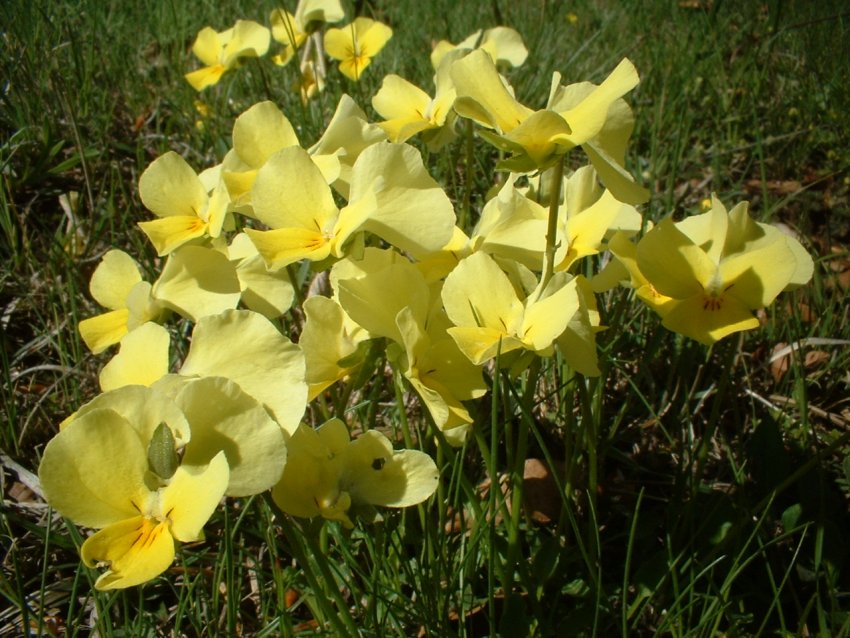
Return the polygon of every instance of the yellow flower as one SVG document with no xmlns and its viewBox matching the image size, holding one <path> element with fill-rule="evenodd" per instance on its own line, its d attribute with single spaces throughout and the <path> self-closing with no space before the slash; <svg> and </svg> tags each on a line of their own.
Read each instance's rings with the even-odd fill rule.
<svg viewBox="0 0 850 638">
<path fill-rule="evenodd" d="M 558 272 L 543 289 L 539 285 L 522 301 L 510 279 L 493 258 L 483 252 L 477 252 L 462 260 L 446 279 L 441 294 L 447 316 L 455 325 L 447 330 L 460 349 L 474 364 L 478 365 L 500 354 L 523 348 L 547 356 L 553 343 L 565 330 L 580 306 L 576 280 Z"/>
<path fill-rule="evenodd" d="M 79 323 L 79 331 L 85 343 L 93 353 L 97 354 L 119 341 L 127 334 L 147 322 L 158 319 L 164 309 L 152 296 L 150 283 L 143 281 L 138 265 L 128 254 L 116 249 L 107 252 L 93 274 L 90 283 L 90 291 L 95 300 L 103 306 L 109 309 L 109 312 L 83 320 Z"/>
<path fill-rule="evenodd" d="M 219 33 L 207 26 L 199 32 L 193 46 L 193 52 L 205 66 L 198 70 L 185 74 L 186 80 L 198 91 L 217 83 L 225 72 L 235 67 L 242 57 L 259 57 L 266 54 L 269 46 L 270 34 L 267 28 L 253 21 L 239 20 L 234 27 Z"/>
<path fill-rule="evenodd" d="M 342 258 L 354 233 L 368 231 L 415 256 L 436 250 L 449 239 L 454 222 L 453 207 L 444 192 L 428 173 L 418 152 L 412 146 L 381 143 L 370 146 L 360 154 L 352 170 L 349 204 L 339 210 L 323 176 L 306 151 L 298 147 L 285 148 L 272 156 L 258 173 L 252 196 L 255 216 L 272 230 L 265 231 L 246 229 L 247 233 L 271 269 L 277 269 L 300 260 L 322 261 L 330 257 Z"/>
<path fill-rule="evenodd" d="M 78 524 L 101 530 L 85 540 L 80 551 L 83 562 L 90 567 L 105 563 L 109 569 L 98 578 L 95 587 L 101 590 L 131 587 L 151 579 L 167 569 L 175 557 L 175 541 L 199 541 L 202 528 L 218 504 L 228 485 L 229 469 L 224 452 L 220 451 L 202 465 L 182 464 L 173 469 L 170 476 L 153 476 L 149 462 L 150 446 L 157 430 L 132 422 L 114 410 L 103 407 L 89 410 L 75 419 L 47 444 L 39 469 L 39 476 L 47 501 L 60 513 Z M 175 437 L 167 424 L 160 432 L 167 431 L 173 453 Z"/>
<path fill-rule="evenodd" d="M 369 430 L 352 441 L 345 423 L 334 418 L 316 430 L 302 424 L 293 435 L 288 444 L 289 456 L 281 480 L 272 490 L 273 501 L 286 513 L 301 517 L 321 516 L 328 519 L 340 521 L 348 527 L 353 526 L 347 512 L 353 504 L 402 508 L 418 504 L 430 497 L 436 489 L 439 478 L 439 472 L 433 460 L 426 454 L 417 450 L 394 451 L 388 438 L 375 430 Z"/>
<path fill-rule="evenodd" d="M 391 74 L 384 78 L 381 88 L 372 100 L 373 108 L 386 120 L 378 125 L 387 132 L 390 141 L 400 143 L 421 132 L 426 133 L 422 137 L 428 144 L 430 150 L 436 151 L 455 137 L 453 127 L 456 116 L 452 108 L 456 95 L 449 73 L 452 57 L 438 68 L 434 81 L 436 89 L 433 99 L 421 89 L 399 76 Z"/>
<path fill-rule="evenodd" d="M 438 69 L 444 60 L 447 53 L 457 50 L 464 51 L 470 51 L 476 48 L 484 50 L 491 58 L 495 64 L 513 67 L 521 66 L 528 56 L 528 52 L 519 33 L 512 28 L 500 26 L 482 31 L 478 30 L 456 45 L 444 40 L 437 43 L 431 54 L 431 61 L 434 69 Z"/>
<path fill-rule="evenodd" d="M 345 15 L 339 0 L 300 0 L 298 4 L 294 15 L 281 9 L 273 10 L 270 17 L 272 26 L 272 37 L 284 47 L 282 53 L 274 56 L 273 61 L 279 65 L 285 65 L 293 57 L 295 50 L 302 46 L 310 34 L 321 21 L 331 23 L 341 21 Z"/>
<path fill-rule="evenodd" d="M 204 236 L 215 238 L 221 234 L 230 199 L 224 183 L 219 181 L 210 196 L 202 180 L 182 157 L 171 151 L 153 161 L 143 173 L 139 181 L 139 193 L 143 204 L 160 219 L 139 223 L 139 226 L 152 242 L 160 256 L 166 255 L 188 242 Z"/>
<path fill-rule="evenodd" d="M 570 149 L 581 146 L 606 186 L 619 201 L 630 204 L 642 203 L 648 199 L 648 191 L 638 186 L 623 167 L 626 143 L 632 132 L 633 120 L 630 109 L 621 98 L 639 83 L 636 68 L 625 58 L 599 86 L 586 82 L 564 86 L 560 85 L 560 74 L 554 73 L 548 105 L 545 109 L 535 111 L 520 103 L 499 74 L 490 56 L 484 51 L 477 50 L 452 64 L 451 75 L 458 95 L 454 107 L 459 115 L 470 118 L 491 131 L 481 131 L 482 137 L 512 155 L 500 163 L 500 167 L 517 172 L 528 172 L 548 168 Z"/>
<path fill-rule="evenodd" d="M 728 212 L 717 198 L 713 197 L 712 210 L 676 223 L 667 218 L 644 236 L 636 247 L 636 266 L 656 293 L 673 300 L 664 304 L 663 325 L 669 329 L 709 345 L 734 332 L 756 328 L 759 323 L 753 312 L 770 304 L 781 291 L 801 285 L 810 279 L 813 269 L 812 259 L 797 241 L 771 226 L 754 222 L 748 215 L 746 202 L 742 202 Z"/>
<path fill-rule="evenodd" d="M 341 28 L 329 29 L 326 33 L 324 39 L 325 50 L 330 57 L 340 61 L 340 72 L 351 80 L 358 81 L 364 70 L 370 65 L 373 57 L 378 54 L 392 36 L 392 29 L 385 24 L 363 17 L 358 17 L 350 24 Z"/>
</svg>

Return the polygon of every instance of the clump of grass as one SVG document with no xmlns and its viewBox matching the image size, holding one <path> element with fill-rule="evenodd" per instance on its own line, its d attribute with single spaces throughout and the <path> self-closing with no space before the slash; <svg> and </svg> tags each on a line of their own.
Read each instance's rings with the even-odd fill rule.
<svg viewBox="0 0 850 638">
<path fill-rule="evenodd" d="M 183 82 L 192 36 L 206 23 L 222 29 L 240 16 L 263 21 L 272 7 L 235 2 L 111 9 L 98 1 L 39 8 L 14 0 L 0 7 L 3 23 L 16 25 L 2 37 L 4 90 L 0 103 L 0 242 L 3 269 L 2 340 L 3 561 L 0 591 L 8 604 L 0 625 L 8 635 L 346 635 L 354 624 L 361 635 L 481 636 L 486 635 L 848 635 L 846 530 L 848 489 L 848 323 L 846 295 L 832 267 L 848 253 L 846 128 L 848 17 L 831 5 L 694 3 L 575 3 L 573 23 L 559 3 L 478 3 L 460 10 L 452 3 L 373 2 L 360 7 L 393 24 L 398 35 L 361 84 L 348 86 L 339 77 L 319 100 L 303 108 L 284 73 L 261 60 L 201 97 L 212 112 L 198 128 L 197 95 Z M 381 523 L 348 531 L 334 524 L 280 522 L 262 498 L 237 501 L 210 521 L 205 542 L 182 552 L 167 576 L 130 592 L 94 592 L 92 572 L 78 564 L 79 532 L 46 509 L 31 474 L 59 421 L 95 394 L 99 361 L 82 346 L 75 325 L 95 310 L 86 290 L 93 267 L 108 247 L 125 247 L 153 271 L 157 261 L 134 227 L 141 215 L 135 184 L 143 167 L 168 148 L 179 151 L 198 169 L 221 160 L 235 116 L 254 101 L 270 97 L 281 105 L 305 141 L 315 139 L 342 91 L 350 91 L 366 109 L 383 73 L 392 71 L 427 87 L 431 72 L 426 54 L 433 38 L 457 41 L 477 29 L 501 23 L 518 28 L 533 54 L 524 68 L 510 76 L 522 101 L 543 105 L 553 69 L 569 80 L 601 78 L 623 54 L 635 61 L 643 81 L 633 100 L 638 123 L 629 162 L 653 192 L 647 218 L 694 210 L 711 191 L 752 199 L 758 215 L 797 227 L 820 257 L 813 282 L 765 314 L 762 330 L 706 348 L 669 334 L 624 291 L 609 292 L 600 303 L 608 330 L 599 336 L 603 374 L 595 381 L 576 376 L 557 358 L 516 380 L 492 373 L 490 403 L 476 407 L 475 437 L 460 450 L 423 435 L 417 443 L 437 460 L 444 476 L 437 496 L 428 507 L 387 514 Z M 407 424 L 413 432 L 427 432 L 427 419 L 398 384 L 384 383 L 383 359 L 376 360 L 375 380 L 359 390 L 350 409 L 369 427 Z M 472 185 L 460 170 L 467 149 L 452 147 L 430 167 L 457 204 L 469 193 L 472 220 L 492 183 L 495 158 L 483 141 L 474 140 Z M 526 456 L 548 467 L 549 523 L 540 522 L 518 506 L 541 487 L 524 475 Z M 774 349 L 790 343 L 786 356 L 771 362 Z"/>
</svg>

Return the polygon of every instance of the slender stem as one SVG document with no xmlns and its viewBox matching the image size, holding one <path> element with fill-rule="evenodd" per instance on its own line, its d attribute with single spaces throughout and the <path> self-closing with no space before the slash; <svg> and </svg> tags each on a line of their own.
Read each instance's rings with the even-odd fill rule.
<svg viewBox="0 0 850 638">
<path fill-rule="evenodd" d="M 473 124 L 471 120 L 467 120 L 465 134 L 465 173 L 463 197 L 458 224 L 460 228 L 466 229 L 469 221 L 471 205 L 471 195 L 473 182 L 474 164 L 474 134 Z"/>
<path fill-rule="evenodd" d="M 337 609 L 324 609 L 327 620 L 333 625 L 336 635 L 356 637 L 359 633 L 348 606 L 337 585 L 336 580 L 327 563 L 326 554 L 322 552 L 314 534 L 307 533 L 275 504 L 268 492 L 265 496 L 266 504 L 271 508 L 287 539 L 293 556 L 300 565 L 310 587 L 317 595 L 317 599 L 322 606 L 321 592 L 329 595 L 336 604 Z M 314 571 L 314 567 L 319 569 L 321 580 Z M 302 539 L 306 540 L 307 548 L 302 544 Z"/>
<path fill-rule="evenodd" d="M 511 446 L 514 455 L 512 461 L 510 484 L 511 492 L 510 526 L 508 530 L 508 549 L 507 562 L 509 569 L 513 570 L 519 559 L 520 548 L 519 537 L 519 529 L 523 506 L 525 463 L 527 454 L 529 433 L 529 418 L 533 413 L 535 398 L 535 392 L 542 365 L 540 357 L 535 357 L 529 367 L 523 397 L 523 408 L 516 439 Z"/>
<path fill-rule="evenodd" d="M 544 263 L 539 289 L 542 293 L 554 273 L 554 264 L 557 247 L 557 224 L 564 170 L 565 156 L 561 156 L 554 166 L 549 169 L 550 184 L 549 205 Z"/>
</svg>

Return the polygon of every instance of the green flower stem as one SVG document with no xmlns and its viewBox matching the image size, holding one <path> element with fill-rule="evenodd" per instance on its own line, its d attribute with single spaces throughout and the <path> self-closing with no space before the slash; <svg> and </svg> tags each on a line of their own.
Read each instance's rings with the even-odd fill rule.
<svg viewBox="0 0 850 638">
<path fill-rule="evenodd" d="M 471 195 L 473 183 L 474 172 L 474 130 L 472 120 L 467 120 L 466 123 L 464 139 L 465 159 L 464 166 L 465 172 L 463 198 L 458 219 L 458 226 L 466 231 L 469 220 L 471 205 Z"/>
<path fill-rule="evenodd" d="M 565 155 L 562 155 L 558 161 L 548 171 L 550 179 L 549 207 L 547 225 L 546 243 L 543 268 L 539 290 L 544 290 L 546 285 L 554 274 L 554 264 L 557 247 L 557 225 L 561 191 L 564 172 Z M 541 177 L 541 188 L 542 186 L 542 175 Z"/>
<path fill-rule="evenodd" d="M 591 512 L 597 512 L 597 501 L 599 466 L 598 448 L 599 438 L 598 422 L 599 418 L 599 411 L 594 409 L 592 398 L 594 394 L 593 388 L 595 384 L 593 380 L 579 377 L 576 381 L 581 412 L 581 431 L 583 435 L 583 442 L 587 457 L 587 491 L 589 507 Z M 591 556 L 597 556 L 599 552 L 597 530 L 595 525 L 590 525 L 588 529 L 586 542 Z"/>
<path fill-rule="evenodd" d="M 509 441 L 509 451 L 513 449 L 510 479 L 511 492 L 510 525 L 508 531 L 508 545 L 507 564 L 509 569 L 514 569 L 519 560 L 520 552 L 519 531 L 523 505 L 525 462 L 527 454 L 529 433 L 529 419 L 533 418 L 533 410 L 535 402 L 535 392 L 540 375 L 542 364 L 541 358 L 536 356 L 528 368 L 525 387 L 522 398 L 522 413 L 515 442 Z"/>
<path fill-rule="evenodd" d="M 337 585 L 336 579 L 331 571 L 326 559 L 327 555 L 322 552 L 314 530 L 305 530 L 289 516 L 280 510 L 271 498 L 270 494 L 266 493 L 266 502 L 272 510 L 288 541 L 293 556 L 300 565 L 312 591 L 317 593 L 322 592 L 336 603 L 336 609 L 326 607 L 327 601 L 318 595 L 317 599 L 327 619 L 333 627 L 336 635 L 356 637 L 359 633 L 348 606 Z M 314 568 L 318 569 L 321 578 L 317 577 Z M 319 521 L 320 526 L 325 521 Z"/>
</svg>

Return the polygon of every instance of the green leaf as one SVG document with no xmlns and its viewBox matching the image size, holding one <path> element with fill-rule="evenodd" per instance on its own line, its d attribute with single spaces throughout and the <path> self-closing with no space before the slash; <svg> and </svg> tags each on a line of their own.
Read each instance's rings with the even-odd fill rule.
<svg viewBox="0 0 850 638">
<path fill-rule="evenodd" d="M 179 458 L 175 449 L 175 440 L 170 428 L 164 423 L 160 423 L 154 433 L 148 448 L 148 461 L 151 471 L 162 479 L 168 479 L 172 477 L 176 471 L 179 465 Z"/>
</svg>

